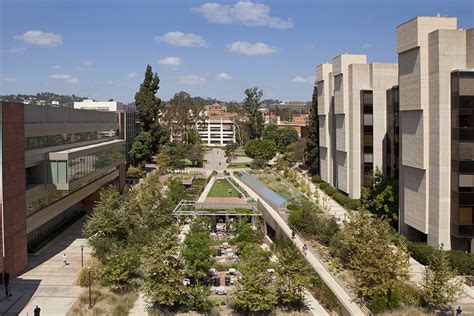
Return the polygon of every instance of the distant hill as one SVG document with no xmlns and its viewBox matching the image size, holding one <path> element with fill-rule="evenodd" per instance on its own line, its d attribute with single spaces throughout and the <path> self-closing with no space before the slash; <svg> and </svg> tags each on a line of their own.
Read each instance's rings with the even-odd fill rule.
<svg viewBox="0 0 474 316">
<path fill-rule="evenodd" d="M 43 105 L 52 105 L 68 107 L 73 107 L 74 102 L 82 101 L 88 98 L 72 95 L 61 95 L 53 93 L 47 92 L 42 92 L 35 95 L 18 94 L 16 95 L 4 95 L 0 96 L 0 100 L 21 102 L 26 104 Z"/>
</svg>

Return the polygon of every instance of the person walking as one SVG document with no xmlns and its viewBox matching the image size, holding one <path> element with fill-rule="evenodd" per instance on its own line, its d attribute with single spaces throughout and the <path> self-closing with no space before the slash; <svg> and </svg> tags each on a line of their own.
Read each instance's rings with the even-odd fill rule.
<svg viewBox="0 0 474 316">
<path fill-rule="evenodd" d="M 66 254 L 63 254 L 63 260 L 62 258 L 63 264 L 63 266 L 67 266 L 69 264 L 67 258 Z"/>
<path fill-rule="evenodd" d="M 37 304 L 34 310 L 34 316 L 40 316 L 41 309 Z"/>
<path fill-rule="evenodd" d="M 306 244 L 304 244 L 303 247 L 303 252 L 305 256 L 307 252 L 307 250 L 308 248 Z"/>
<path fill-rule="evenodd" d="M 462 314 L 462 310 L 460 306 L 458 306 L 458 308 L 456 310 L 456 316 L 461 316 Z"/>
<path fill-rule="evenodd" d="M 295 239 L 296 235 L 295 231 L 296 230 L 292 229 L 292 237 L 290 238 Z"/>
<path fill-rule="evenodd" d="M 10 288 L 9 280 L 10 276 L 8 272 L 5 271 L 4 273 L 4 277 L 5 293 L 7 297 L 10 296 L 12 296 Z"/>
</svg>

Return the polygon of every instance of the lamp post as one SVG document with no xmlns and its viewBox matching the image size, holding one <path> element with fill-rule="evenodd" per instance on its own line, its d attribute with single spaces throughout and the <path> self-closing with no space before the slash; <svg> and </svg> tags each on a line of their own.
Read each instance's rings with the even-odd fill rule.
<svg viewBox="0 0 474 316">
<path fill-rule="evenodd" d="M 81 267 L 83 267 L 83 253 L 84 245 L 79 246 L 81 247 Z"/>
<path fill-rule="evenodd" d="M 89 309 L 93 308 L 92 307 L 91 289 L 91 273 L 92 269 L 89 265 L 88 270 L 88 277 L 89 293 Z"/>
</svg>

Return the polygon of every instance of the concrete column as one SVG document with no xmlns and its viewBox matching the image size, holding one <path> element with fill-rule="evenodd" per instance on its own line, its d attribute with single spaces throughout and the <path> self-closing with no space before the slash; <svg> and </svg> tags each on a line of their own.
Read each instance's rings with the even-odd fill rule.
<svg viewBox="0 0 474 316">
<path fill-rule="evenodd" d="M 253 215 L 252 214 L 251 219 L 252 229 L 255 230 L 256 230 L 255 222 L 256 220 L 255 221 L 255 216 Z"/>
<path fill-rule="evenodd" d="M 222 147 L 224 141 L 224 137 L 223 124 L 222 120 L 221 118 L 220 131 L 220 143 Z"/>
<path fill-rule="evenodd" d="M 208 129 L 208 133 L 207 131 L 208 137 L 208 145 L 211 145 L 211 125 L 209 121 L 207 125 Z"/>
</svg>

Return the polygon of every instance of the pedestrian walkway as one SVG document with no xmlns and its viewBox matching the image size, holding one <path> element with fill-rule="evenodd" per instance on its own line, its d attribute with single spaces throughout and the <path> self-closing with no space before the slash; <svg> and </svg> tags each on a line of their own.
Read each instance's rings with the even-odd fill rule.
<svg viewBox="0 0 474 316">
<path fill-rule="evenodd" d="M 6 298 L 2 295 L 0 303 L 0 315 L 33 315 L 33 310 L 37 304 L 41 309 L 41 315 L 65 315 L 83 291 L 83 289 L 75 284 L 81 268 L 81 245 L 84 245 L 83 256 L 84 262 L 88 261 L 91 251 L 82 235 L 82 228 L 85 218 L 82 218 L 64 231 L 45 247 L 37 254 L 28 256 L 28 266 L 24 273 L 11 280 L 11 289 L 13 296 Z M 69 265 L 63 266 L 63 254 L 67 255 Z"/>
<path fill-rule="evenodd" d="M 345 309 L 349 311 L 351 315 L 365 315 L 361 309 L 328 271 L 315 255 L 309 249 L 306 253 L 305 257 L 306 259 L 324 282 L 332 291 L 344 307 Z M 276 210 L 263 200 L 250 188 L 236 177 L 232 174 L 232 178 L 255 199 L 259 199 L 283 232 L 287 235 L 288 238 L 291 238 L 291 229 Z M 302 249 L 304 242 L 297 236 L 293 241 L 297 248 L 302 252 Z"/>
</svg>

